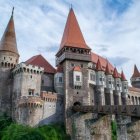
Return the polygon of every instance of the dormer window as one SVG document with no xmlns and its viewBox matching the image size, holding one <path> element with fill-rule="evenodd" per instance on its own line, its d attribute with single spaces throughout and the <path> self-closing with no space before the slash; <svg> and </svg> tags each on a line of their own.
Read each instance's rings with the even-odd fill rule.
<svg viewBox="0 0 140 140">
<path fill-rule="evenodd" d="M 63 81 L 62 77 L 59 77 L 59 83 L 62 83 Z"/>
<path fill-rule="evenodd" d="M 76 81 L 79 82 L 80 80 L 80 76 L 78 75 L 76 75 Z"/>
</svg>

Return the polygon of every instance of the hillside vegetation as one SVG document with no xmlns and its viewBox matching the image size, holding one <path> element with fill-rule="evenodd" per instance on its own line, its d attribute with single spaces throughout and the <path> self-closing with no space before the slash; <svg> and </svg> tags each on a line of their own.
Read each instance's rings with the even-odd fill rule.
<svg viewBox="0 0 140 140">
<path fill-rule="evenodd" d="M 6 116 L 2 116 L 4 117 L 0 117 L 0 140 L 69 140 L 69 138 L 66 134 L 65 130 L 64 125 L 60 124 L 46 125 L 34 128 L 27 126 L 20 125 L 16 123 L 13 122 L 12 119 Z"/>
</svg>

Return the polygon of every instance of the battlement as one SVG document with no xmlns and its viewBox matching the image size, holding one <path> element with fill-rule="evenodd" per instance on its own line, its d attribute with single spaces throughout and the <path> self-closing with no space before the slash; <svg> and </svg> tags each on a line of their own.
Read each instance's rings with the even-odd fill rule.
<svg viewBox="0 0 140 140">
<path fill-rule="evenodd" d="M 43 100 L 47 102 L 56 102 L 64 100 L 63 99 L 63 95 L 60 95 L 62 94 L 51 92 L 43 91 L 42 90 L 41 95 L 42 100 Z"/>
<path fill-rule="evenodd" d="M 43 100 L 40 99 L 42 98 L 35 96 L 23 96 L 19 99 L 18 104 L 20 107 L 42 107 L 43 105 Z"/>
<path fill-rule="evenodd" d="M 42 74 L 44 70 L 44 68 L 38 66 L 30 65 L 31 64 L 27 65 L 25 64 L 27 63 L 23 63 L 23 62 L 19 64 L 18 64 L 13 71 L 13 74 L 21 73 L 22 72 L 36 74 Z"/>
</svg>

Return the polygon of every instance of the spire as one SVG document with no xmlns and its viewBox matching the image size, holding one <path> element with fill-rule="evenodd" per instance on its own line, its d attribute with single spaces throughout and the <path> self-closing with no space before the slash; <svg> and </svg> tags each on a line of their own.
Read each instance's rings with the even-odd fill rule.
<svg viewBox="0 0 140 140">
<path fill-rule="evenodd" d="M 65 46 L 74 47 L 79 48 L 90 49 L 87 45 L 84 39 L 83 35 L 81 31 L 75 15 L 73 10 L 71 6 L 70 10 L 67 20 L 64 31 L 63 36 L 61 42 L 60 49 L 64 47 Z"/>
<path fill-rule="evenodd" d="M 123 81 L 127 81 L 123 71 L 122 70 L 121 77 L 122 82 Z"/>
<path fill-rule="evenodd" d="M 0 46 L 0 51 L 8 51 L 18 54 L 17 46 L 16 37 L 14 23 L 13 15 L 14 13 L 14 8 L 13 6 L 11 17 L 4 33 L 1 39 Z"/>
<path fill-rule="evenodd" d="M 115 78 L 120 78 L 117 70 L 115 66 L 113 74 L 114 79 Z"/>
<path fill-rule="evenodd" d="M 132 77 L 132 78 L 139 77 L 140 77 L 140 74 L 138 69 L 136 65 L 134 65 L 134 71 Z"/>
<path fill-rule="evenodd" d="M 112 75 L 111 70 L 110 71 L 108 60 L 107 63 L 105 73 L 107 75 Z"/>
<path fill-rule="evenodd" d="M 96 70 L 99 71 L 103 71 L 101 63 L 99 58 L 98 56 L 98 60 L 96 66 Z"/>
</svg>

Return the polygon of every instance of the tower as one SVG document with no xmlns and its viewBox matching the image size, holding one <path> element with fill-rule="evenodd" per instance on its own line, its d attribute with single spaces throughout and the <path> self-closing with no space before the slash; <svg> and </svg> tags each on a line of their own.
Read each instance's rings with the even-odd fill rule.
<svg viewBox="0 0 140 140">
<path fill-rule="evenodd" d="M 140 74 L 138 69 L 136 65 L 134 65 L 134 70 L 133 74 L 131 78 L 131 83 L 133 87 L 140 88 Z"/>
<path fill-rule="evenodd" d="M 7 113 L 9 116 L 11 112 L 11 104 L 12 84 L 11 70 L 17 65 L 19 57 L 18 49 L 17 48 L 16 35 L 14 26 L 14 22 L 13 15 L 14 10 L 13 8 L 12 14 L 10 18 L 9 22 L 1 39 L 0 44 L 0 90 L 0 112 L 5 113 Z"/>
<path fill-rule="evenodd" d="M 64 76 L 64 94 L 65 100 L 64 98 L 65 110 L 65 121 L 66 129 L 67 133 L 71 135 L 72 133 L 72 125 L 73 127 L 72 118 L 72 106 L 77 104 L 88 105 L 90 101 L 89 99 L 89 95 L 88 76 L 88 69 L 87 71 L 88 64 L 91 60 L 91 50 L 87 45 L 85 41 L 81 31 L 75 15 L 73 9 L 71 8 L 69 12 L 62 39 L 58 53 L 56 55 L 56 66 L 61 65 L 63 66 Z M 85 133 L 81 127 L 81 130 L 79 130 L 80 136 L 83 136 Z"/>
<path fill-rule="evenodd" d="M 105 80 L 105 73 L 101 65 L 101 64 L 99 57 L 96 65 L 96 92 L 97 100 L 96 104 L 101 105 L 105 105 L 105 98 L 104 94 Z"/>
<path fill-rule="evenodd" d="M 127 104 L 127 100 L 128 86 L 128 81 L 127 81 L 123 71 L 122 71 L 121 75 L 122 87 L 122 96 L 121 94 L 122 98 L 122 104 Z"/>
<path fill-rule="evenodd" d="M 113 93 L 114 91 L 114 104 L 117 105 L 121 105 L 121 93 L 122 87 L 121 78 L 116 68 L 114 68 L 113 76 L 114 78 L 114 88 L 115 86 Z"/>
<path fill-rule="evenodd" d="M 109 105 L 114 105 L 114 101 L 113 92 L 114 87 L 113 82 L 114 84 L 114 79 L 112 75 L 112 73 L 109 67 L 109 63 L 107 60 L 106 70 L 105 71 L 106 77 L 106 81 L 105 96 L 106 104 Z"/>
</svg>

